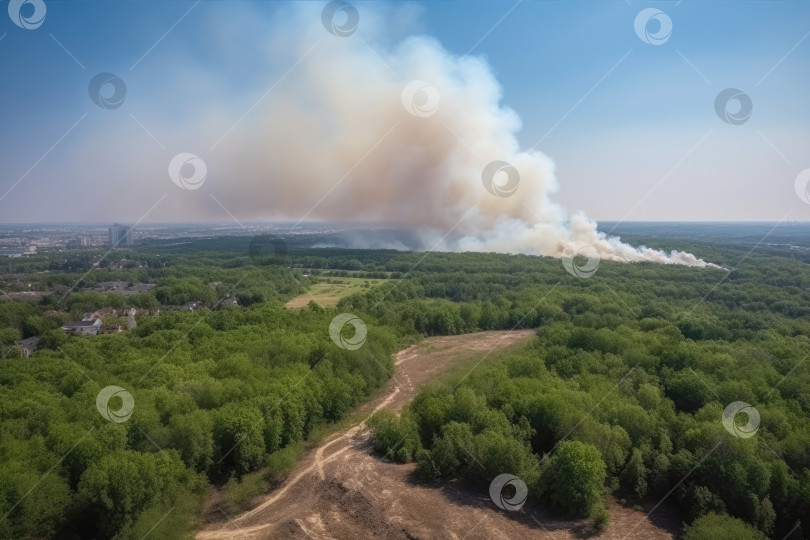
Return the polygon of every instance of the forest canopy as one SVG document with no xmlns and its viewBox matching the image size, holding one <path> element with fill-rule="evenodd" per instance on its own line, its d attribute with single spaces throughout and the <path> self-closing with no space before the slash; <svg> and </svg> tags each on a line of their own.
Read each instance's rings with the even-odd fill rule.
<svg viewBox="0 0 810 540">
<path fill-rule="evenodd" d="M 385 413 L 371 420 L 378 450 L 393 460 L 418 462 L 422 482 L 463 478 L 484 489 L 501 473 L 515 474 L 528 485 L 529 504 L 550 505 L 565 515 L 605 520 L 604 501 L 609 494 L 640 506 L 665 497 L 680 508 L 687 538 L 709 538 L 716 530 L 739 530 L 738 538 L 808 536 L 810 528 L 800 520 L 810 512 L 810 367 L 804 361 L 810 351 L 810 273 L 804 260 L 727 245 L 695 244 L 692 251 L 730 270 L 602 262 L 595 276 L 584 280 L 568 274 L 557 259 L 492 254 L 402 253 L 387 251 L 291 248 L 282 264 L 263 264 L 223 239 L 170 248 L 149 244 L 109 255 L 106 266 L 84 252 L 65 252 L 0 263 L 0 289 L 39 292 L 34 301 L 3 297 L 0 307 L 0 537 L 139 538 L 160 520 L 154 534 L 177 538 L 194 529 L 210 489 L 243 490 L 259 477 L 264 487 L 302 441 L 339 421 L 390 378 L 394 352 L 423 336 L 518 328 L 537 329 L 537 338 L 490 359 L 462 378 L 441 380 L 424 389 L 400 417 Z M 336 307 L 285 308 L 283 302 L 336 275 L 387 279 L 383 283 L 340 300 Z M 59 327 L 94 310 L 137 308 L 137 327 L 119 333 L 91 336 L 65 334 Z M 361 319 L 368 333 L 361 347 L 350 351 L 330 336 L 330 323 L 343 312 Z M 730 428 L 723 423 L 724 410 L 735 401 L 751 405 L 760 417 L 752 436 L 740 436 L 750 415 L 736 414 Z M 102 289 L 115 280 L 154 285 L 133 295 Z M 17 341 L 39 336 L 38 351 L 23 358 Z M 96 406 L 99 394 L 110 386 L 122 388 L 102 410 Z M 109 421 L 125 405 L 128 393 L 135 405 L 124 421 Z"/>
</svg>

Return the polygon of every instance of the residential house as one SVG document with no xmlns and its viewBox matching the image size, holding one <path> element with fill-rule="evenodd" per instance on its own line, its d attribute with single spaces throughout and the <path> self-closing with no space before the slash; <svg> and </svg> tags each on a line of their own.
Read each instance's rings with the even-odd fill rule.
<svg viewBox="0 0 810 540">
<path fill-rule="evenodd" d="M 93 320 L 72 321 L 65 324 L 60 328 L 67 333 L 96 335 L 98 332 L 101 325 L 101 319 L 99 318 Z"/>
<path fill-rule="evenodd" d="M 18 344 L 23 358 L 28 358 L 36 351 L 40 338 L 35 336 L 19 341 Z"/>
<path fill-rule="evenodd" d="M 120 325 L 103 325 L 103 324 L 98 327 L 98 335 L 105 334 L 119 333 L 123 331 L 123 327 Z"/>
</svg>

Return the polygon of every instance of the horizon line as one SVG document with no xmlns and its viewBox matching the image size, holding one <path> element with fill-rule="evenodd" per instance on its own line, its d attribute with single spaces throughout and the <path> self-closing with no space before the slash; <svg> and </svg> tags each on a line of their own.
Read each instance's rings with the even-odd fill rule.
<svg viewBox="0 0 810 540">
<path fill-rule="evenodd" d="M 810 224 L 810 220 L 786 220 L 780 219 L 764 220 L 704 220 L 700 219 L 670 220 L 636 220 L 605 219 L 596 221 L 597 225 L 602 223 L 637 224 L 654 224 L 677 223 L 700 224 L 772 224 L 777 223 L 792 224 L 796 223 Z M 417 229 L 422 226 L 409 224 L 398 224 L 394 222 L 364 221 L 339 221 L 313 220 L 301 222 L 291 220 L 242 220 L 241 225 L 248 224 L 254 225 L 263 224 L 291 224 L 299 227 L 303 225 L 335 225 L 358 226 L 356 225 L 399 227 L 403 229 Z M 127 222 L 115 221 L 46 221 L 16 222 L 0 222 L 0 227 L 40 226 L 44 225 L 51 226 L 65 225 L 70 226 L 87 226 L 110 227 L 117 224 L 127 225 Z M 165 222 L 154 221 L 156 222 L 141 222 L 136 228 L 142 228 L 146 226 L 220 226 L 227 225 L 236 228 L 244 228 L 231 221 L 187 221 Z"/>
</svg>

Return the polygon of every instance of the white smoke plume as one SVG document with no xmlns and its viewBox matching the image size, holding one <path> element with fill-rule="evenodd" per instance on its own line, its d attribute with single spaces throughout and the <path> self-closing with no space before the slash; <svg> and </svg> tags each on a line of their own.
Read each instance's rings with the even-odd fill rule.
<svg viewBox="0 0 810 540">
<path fill-rule="evenodd" d="M 334 36 L 323 27 L 319 5 L 307 3 L 283 14 L 262 51 L 251 51 L 257 68 L 273 63 L 279 78 L 258 103 L 254 94 L 242 101 L 211 99 L 196 120 L 149 128 L 158 133 L 175 133 L 175 140 L 187 139 L 189 132 L 205 134 L 216 142 L 207 153 L 198 152 L 208 165 L 208 188 L 219 182 L 218 201 L 240 220 L 271 219 L 388 222 L 430 233 L 425 249 L 502 252 L 557 256 L 582 242 L 593 247 L 602 259 L 707 266 L 706 262 L 688 253 L 638 249 L 596 231 L 596 223 L 579 214 L 569 215 L 549 198 L 557 187 L 552 161 L 540 152 L 520 149 L 516 136 L 522 124 L 516 113 L 501 103 L 502 90 L 489 65 L 481 57 L 452 55 L 431 37 L 413 36 L 393 42 L 385 34 L 397 25 L 397 12 L 364 4 L 360 12 L 360 31 L 347 37 Z M 511 164 L 519 175 L 519 185 L 511 196 L 494 196 L 484 185 L 481 172 L 494 160 Z M 194 89 L 219 87 L 221 75 L 189 70 L 183 74 L 195 81 Z M 505 173 L 498 173 L 492 191 L 508 189 Z M 192 205 L 210 204 L 211 200 L 184 198 L 186 217 Z M 102 154 L 96 142 L 93 160 Z"/>
<path fill-rule="evenodd" d="M 241 181 L 231 192 L 231 203 L 248 215 L 283 212 L 287 218 L 392 221 L 434 231 L 438 240 L 427 248 L 469 251 L 486 251 L 561 256 L 567 248 L 584 243 L 594 247 L 602 259 L 707 266 L 706 262 L 688 253 L 638 249 L 596 231 L 596 223 L 577 213 L 569 219 L 563 208 L 549 200 L 557 185 L 552 162 L 540 152 L 521 150 L 515 135 L 522 125 L 515 112 L 501 104 L 501 89 L 490 68 L 482 59 L 472 56 L 462 58 L 449 54 L 436 40 L 426 37 L 410 37 L 389 47 L 372 47 L 359 36 L 337 37 L 327 33 L 310 11 L 301 16 L 306 32 L 285 33 L 282 40 L 290 64 L 307 55 L 274 92 L 262 114 L 264 119 L 247 138 L 243 132 L 238 145 L 230 141 L 231 163 Z M 513 194 L 503 198 L 486 191 L 481 172 L 495 159 L 512 164 L 519 174 L 519 185 Z M 387 24 L 386 20 L 363 18 L 361 24 Z"/>
</svg>

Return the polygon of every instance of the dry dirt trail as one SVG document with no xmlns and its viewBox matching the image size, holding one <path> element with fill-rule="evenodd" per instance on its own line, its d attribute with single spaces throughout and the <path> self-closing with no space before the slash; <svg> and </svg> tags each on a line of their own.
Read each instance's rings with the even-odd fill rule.
<svg viewBox="0 0 810 540">
<path fill-rule="evenodd" d="M 286 539 L 341 540 L 370 539 L 448 539 L 583 538 L 592 532 L 587 523 L 556 520 L 539 511 L 508 512 L 500 510 L 492 503 L 486 490 L 471 489 L 451 482 L 436 486 L 422 486 L 409 480 L 416 464 L 403 465 L 385 461 L 376 455 L 371 447 L 368 430 L 362 422 L 346 430 L 333 434 L 306 457 L 283 484 L 263 498 L 255 508 L 229 520 L 211 524 L 195 537 L 200 540 L 227 539 Z M 449 368 L 459 358 L 506 347 L 534 335 L 532 330 L 492 331 L 466 335 L 429 338 L 398 353 L 395 360 L 396 368 L 386 394 L 363 405 L 364 418 L 383 407 L 398 412 L 414 397 L 421 386 Z M 599 538 L 624 538 L 627 531 L 637 526 L 628 539 L 672 538 L 671 534 L 653 525 L 643 514 L 611 503 L 611 525 Z"/>
</svg>

